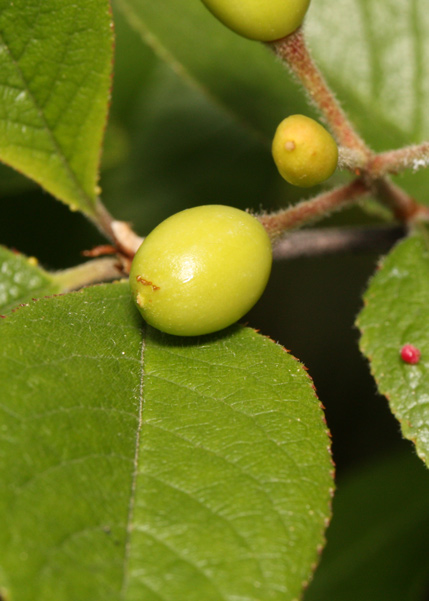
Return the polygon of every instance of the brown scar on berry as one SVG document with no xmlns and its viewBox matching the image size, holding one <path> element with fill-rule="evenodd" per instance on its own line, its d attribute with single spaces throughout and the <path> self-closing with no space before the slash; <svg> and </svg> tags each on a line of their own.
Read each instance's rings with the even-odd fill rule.
<svg viewBox="0 0 429 601">
<path fill-rule="evenodd" d="M 145 279 L 142 276 L 138 275 L 136 277 L 137 281 L 146 286 L 151 286 L 154 291 L 159 290 L 160 288 L 160 287 Z"/>
</svg>

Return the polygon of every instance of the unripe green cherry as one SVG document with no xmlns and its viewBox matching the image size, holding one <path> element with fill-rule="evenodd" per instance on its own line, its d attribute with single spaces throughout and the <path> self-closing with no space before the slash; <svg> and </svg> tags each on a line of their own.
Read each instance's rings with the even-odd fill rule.
<svg viewBox="0 0 429 601">
<path fill-rule="evenodd" d="M 272 154 L 280 175 L 288 182 L 296 186 L 307 187 L 317 185 L 330 177 L 336 169 L 338 161 L 338 148 L 336 142 L 327 130 L 315 120 L 303 115 L 292 115 L 281 122 L 276 131 L 272 145 Z"/>
<path fill-rule="evenodd" d="M 273 41 L 284 37 L 294 32 L 302 23 L 311 0 L 202 0 L 208 9 L 225 25 L 237 33 L 247 38 L 267 42 Z"/>
<path fill-rule="evenodd" d="M 193 336 L 211 333 L 227 327 L 245 315 L 258 300 L 265 288 L 271 270 L 272 252 L 270 240 L 264 228 L 258 220 L 250 214 L 235 208 L 219 205 L 206 205 L 182 211 L 168 218 L 155 228 L 145 239 L 134 257 L 130 273 L 130 285 L 133 297 L 141 314 L 147 323 L 166 333 L 184 336 Z"/>
</svg>

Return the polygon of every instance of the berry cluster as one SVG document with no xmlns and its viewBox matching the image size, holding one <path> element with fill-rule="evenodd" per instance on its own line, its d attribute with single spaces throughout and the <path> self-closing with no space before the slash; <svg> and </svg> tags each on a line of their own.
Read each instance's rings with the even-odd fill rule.
<svg viewBox="0 0 429 601">
<path fill-rule="evenodd" d="M 188 336 L 202 335 L 225 328 L 245 315 L 260 297 L 266 285 L 271 268 L 272 256 L 271 242 L 266 231 L 259 221 L 249 214 L 234 208 L 217 205 L 209 205 L 183 211 L 165 220 L 145 240 L 135 255 L 130 272 L 130 285 L 135 302 L 144 319 L 151 325 L 169 334 Z M 331 135 L 317 122 L 303 115 L 293 115 L 282 121 L 275 134 L 272 147 L 273 158 L 281 175 L 291 184 L 304 187 L 313 186 L 329 178 L 336 169 L 338 158 L 338 147 Z M 300 27 L 311 0 L 202 0 L 208 9 L 223 23 L 236 32 L 250 39 L 269 42 L 288 36 Z"/>
</svg>

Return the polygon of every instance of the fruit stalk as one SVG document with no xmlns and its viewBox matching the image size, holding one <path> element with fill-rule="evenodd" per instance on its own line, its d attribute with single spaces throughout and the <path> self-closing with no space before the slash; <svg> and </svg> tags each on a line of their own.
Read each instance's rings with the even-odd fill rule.
<svg viewBox="0 0 429 601">
<path fill-rule="evenodd" d="M 417 202 L 401 188 L 386 178 L 375 179 L 372 185 L 375 195 L 383 204 L 389 208 L 397 219 L 403 222 L 411 221 L 418 216 L 428 216 L 428 208 L 421 205 Z"/>
<path fill-rule="evenodd" d="M 349 184 L 321 194 L 310 200 L 302 202 L 296 205 L 272 214 L 260 215 L 259 219 L 266 229 L 273 244 L 287 231 L 298 228 L 304 225 L 326 216 L 330 213 L 341 208 L 347 204 L 351 204 L 369 193 L 369 188 L 363 180 L 356 179 Z"/>
<path fill-rule="evenodd" d="M 312 102 L 317 106 L 340 146 L 355 150 L 357 162 L 356 167 L 364 166 L 372 153 L 354 129 L 315 63 L 307 46 L 302 27 L 294 33 L 286 37 L 267 44 L 298 79 L 304 87 Z"/>
<path fill-rule="evenodd" d="M 123 273 L 116 258 L 105 257 L 86 262 L 80 265 L 62 271 L 56 272 L 53 276 L 55 283 L 59 284 L 62 292 L 67 292 L 79 289 L 86 286 L 100 282 L 109 281 L 123 277 Z"/>
<path fill-rule="evenodd" d="M 429 166 L 429 142 L 423 142 L 422 144 L 410 146 L 381 153 L 374 156 L 367 166 L 368 170 L 373 177 L 381 177 L 390 173 L 395 174 L 407 169 L 411 169 L 415 171 Z"/>
<path fill-rule="evenodd" d="M 132 259 L 143 240 L 134 232 L 129 224 L 123 221 L 116 220 L 109 212 L 99 198 L 96 205 L 96 212 L 94 222 L 100 231 L 105 235 L 108 240 L 114 244 L 120 254 L 127 258 Z"/>
</svg>

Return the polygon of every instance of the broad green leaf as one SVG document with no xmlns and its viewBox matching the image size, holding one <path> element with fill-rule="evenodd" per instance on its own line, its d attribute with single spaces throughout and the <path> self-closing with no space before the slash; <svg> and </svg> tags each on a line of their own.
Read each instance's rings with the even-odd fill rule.
<svg viewBox="0 0 429 601">
<path fill-rule="evenodd" d="M 108 0 L 78 0 L 71 2 L 67 0 L 0 0 L 0 159 L 37 182 L 52 194 L 72 207 L 93 216 L 97 193 L 96 189 L 101 142 L 106 119 L 111 79 L 112 47 L 111 15 Z"/>
<path fill-rule="evenodd" d="M 209 13 L 200 0 L 159 0 L 155 3 L 150 0 L 116 0 L 116 4 L 123 10 L 133 27 L 140 31 L 147 42 L 181 74 L 202 86 L 215 101 L 219 101 L 242 122 L 262 136 L 265 142 L 269 142 L 280 120 L 292 112 L 301 112 L 306 105 L 296 87 L 287 76 L 283 67 L 263 45 L 240 37 L 223 26 Z"/>
<path fill-rule="evenodd" d="M 61 291 L 60 287 L 52 276 L 38 266 L 36 259 L 27 257 L 19 253 L 13 252 L 0 245 L 0 313 L 5 314 L 20 305 L 31 301 L 31 299 L 54 294 Z"/>
<path fill-rule="evenodd" d="M 338 481 L 338 489 L 333 502 L 333 519 L 327 533 L 327 544 L 313 581 L 304 597 L 304 601 L 422 601 L 427 598 L 429 581 L 428 577 L 429 551 L 427 542 L 429 537 L 429 477 L 426 469 L 414 455 L 408 452 L 387 458 L 359 470 Z"/>
<path fill-rule="evenodd" d="M 281 347 L 249 329 L 238 326 L 200 340 L 169 337 L 151 329 L 146 330 L 129 297 L 127 283 L 98 286 L 31 304 L 0 322 L 0 380 L 3 386 L 0 407 L 0 520 L 0 561 L 6 581 L 1 584 L 15 600 L 34 601 L 34 590 L 40 601 L 146 600 L 229 601 L 292 601 L 298 597 L 315 564 L 329 510 L 332 479 L 328 437 L 319 402 L 304 368 Z"/>
<path fill-rule="evenodd" d="M 358 318 L 357 324 L 361 331 L 360 348 L 369 361 L 380 392 L 386 396 L 392 411 L 400 422 L 403 435 L 415 443 L 418 455 L 429 465 L 429 326 L 429 247 L 426 230 L 421 230 L 407 239 L 399 243 L 383 261 L 371 282 L 364 298 L 365 305 Z M 411 365 L 403 362 L 400 356 L 400 351 L 405 344 L 412 344 L 420 349 L 422 357 L 418 365 Z"/>
</svg>

